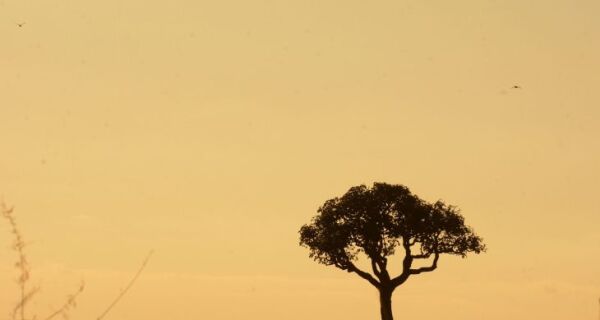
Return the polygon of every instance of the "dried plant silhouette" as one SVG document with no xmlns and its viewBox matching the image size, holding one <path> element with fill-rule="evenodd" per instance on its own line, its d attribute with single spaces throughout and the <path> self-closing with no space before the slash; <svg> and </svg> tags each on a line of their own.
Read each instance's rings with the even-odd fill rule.
<svg viewBox="0 0 600 320">
<path fill-rule="evenodd" d="M 69 312 L 77 306 L 76 300 L 83 291 L 85 287 L 83 281 L 74 293 L 68 295 L 61 307 L 52 312 L 46 317 L 38 318 L 36 314 L 31 317 L 27 317 L 27 306 L 35 295 L 39 292 L 40 287 L 33 287 L 29 288 L 29 283 L 31 271 L 25 250 L 26 245 L 22 234 L 18 226 L 13 212 L 15 208 L 6 206 L 5 201 L 0 201 L 0 208 L 2 216 L 7 220 L 10 227 L 10 231 L 13 235 L 14 240 L 11 249 L 17 253 L 18 257 L 15 267 L 19 273 L 17 280 L 20 292 L 18 302 L 16 302 L 11 314 L 11 320 L 22 320 L 37 319 L 50 320 L 60 315 L 64 319 L 69 319 Z M 150 251 L 144 260 L 141 266 L 125 288 L 120 293 L 96 319 L 99 320 L 103 319 L 125 295 L 135 283 L 145 268 L 152 255 L 153 251 Z"/>
<path fill-rule="evenodd" d="M 481 253 L 486 249 L 481 238 L 475 234 L 473 230 L 464 223 L 464 219 L 457 208 L 440 201 L 429 203 L 412 194 L 408 188 L 402 185 L 394 185 L 383 183 L 374 183 L 371 189 L 363 185 L 352 187 L 341 197 L 328 200 L 318 209 L 318 215 L 313 218 L 310 224 L 302 226 L 300 230 L 300 244 L 310 249 L 309 256 L 321 264 L 330 265 L 357 275 L 366 280 L 379 291 L 381 320 L 393 320 L 391 298 L 395 289 L 407 281 L 410 276 L 433 271 L 437 268 L 441 254 L 457 255 L 465 258 L 468 252 Z M 401 270 L 398 276 L 392 276 L 388 268 L 388 257 L 394 254 L 397 248 L 404 251 Z M 359 269 L 354 263 L 361 253 L 366 255 L 370 261 L 372 273 Z M 423 267 L 412 267 L 416 260 L 428 261 L 430 265 Z"/>
<path fill-rule="evenodd" d="M 2 215 L 9 223 L 11 233 L 13 234 L 14 239 L 11 248 L 18 254 L 18 261 L 14 264 L 19 273 L 19 276 L 17 280 L 20 292 L 19 300 L 16 304 L 11 314 L 11 319 L 15 320 L 18 318 L 21 320 L 26 320 L 26 306 L 38 291 L 39 287 L 28 288 L 30 277 L 30 266 L 24 249 L 25 247 L 25 242 L 23 236 L 17 226 L 16 219 L 13 214 L 13 207 L 7 207 L 5 203 L 1 202 L 0 204 Z"/>
</svg>

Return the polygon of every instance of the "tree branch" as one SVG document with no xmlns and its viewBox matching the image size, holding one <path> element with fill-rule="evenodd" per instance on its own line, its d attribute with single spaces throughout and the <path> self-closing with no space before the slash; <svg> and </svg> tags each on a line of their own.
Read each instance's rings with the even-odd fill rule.
<svg viewBox="0 0 600 320">
<path fill-rule="evenodd" d="M 410 240 L 403 237 L 403 246 L 405 250 L 405 256 L 403 260 L 403 274 L 408 272 L 409 271 L 412 264 L 413 258 L 413 257 L 411 253 L 411 247 Z"/>
<path fill-rule="evenodd" d="M 348 264 L 347 271 L 356 273 L 356 274 L 370 282 L 375 287 L 379 288 L 380 284 L 372 275 L 367 272 L 361 270 L 356 267 L 352 262 L 348 262 Z"/>
<path fill-rule="evenodd" d="M 403 236 L 402 243 L 405 250 L 405 255 L 403 261 L 403 268 L 402 273 L 398 276 L 390 280 L 394 288 L 402 284 L 407 280 L 411 273 L 410 273 L 412 262 L 414 257 L 411 253 L 411 244 L 410 240 Z"/>
<path fill-rule="evenodd" d="M 371 266 L 374 273 L 379 279 L 380 277 L 381 273 L 378 269 L 378 265 L 374 258 L 370 258 L 371 262 Z"/>
<path fill-rule="evenodd" d="M 423 267 L 416 269 L 410 269 L 409 272 L 411 275 L 415 274 L 419 274 L 423 272 L 429 272 L 433 271 L 437 268 L 437 264 L 439 257 L 439 253 L 435 252 L 434 260 L 433 261 L 431 266 L 427 267 Z"/>
<path fill-rule="evenodd" d="M 375 275 L 379 280 L 380 283 L 387 283 L 390 281 L 390 277 L 388 272 L 387 269 L 387 259 L 384 257 L 376 257 L 374 258 L 370 258 L 371 262 L 371 266 Z"/>
</svg>

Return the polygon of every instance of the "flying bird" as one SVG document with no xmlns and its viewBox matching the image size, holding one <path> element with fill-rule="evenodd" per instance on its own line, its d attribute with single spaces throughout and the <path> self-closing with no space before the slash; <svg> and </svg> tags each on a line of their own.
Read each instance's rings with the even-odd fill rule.
<svg viewBox="0 0 600 320">
<path fill-rule="evenodd" d="M 24 26 L 25 24 L 25 22 L 21 22 L 23 23 L 16 23 L 16 25 L 20 28 Z"/>
<path fill-rule="evenodd" d="M 521 86 L 517 85 L 513 85 L 512 88 L 515 89 L 521 89 Z"/>
</svg>

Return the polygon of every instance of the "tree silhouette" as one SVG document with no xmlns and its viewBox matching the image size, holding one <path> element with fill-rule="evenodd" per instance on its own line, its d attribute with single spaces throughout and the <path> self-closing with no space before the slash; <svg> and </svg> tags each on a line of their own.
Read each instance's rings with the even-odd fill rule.
<svg viewBox="0 0 600 320">
<path fill-rule="evenodd" d="M 459 255 L 464 258 L 468 252 L 480 253 L 486 249 L 480 237 L 475 234 L 471 228 L 465 225 L 464 219 L 457 208 L 440 201 L 429 203 L 412 194 L 408 188 L 402 185 L 392 185 L 384 183 L 375 183 L 371 189 L 363 185 L 353 187 L 341 197 L 328 200 L 318 209 L 319 215 L 315 216 L 310 224 L 302 226 L 300 230 L 300 244 L 309 248 L 311 258 L 320 263 L 327 265 L 333 265 L 338 268 L 356 274 L 370 283 L 378 289 L 380 297 L 381 320 L 393 320 L 391 301 L 393 291 L 411 276 L 435 270 L 441 254 Z M 404 250 L 401 273 L 393 278 L 388 271 L 388 257 L 394 254 L 397 247 Z M 369 258 L 371 267 L 373 273 L 361 270 L 354 263 L 359 253 L 363 253 Z M 419 259 L 430 261 L 430 266 L 413 268 L 413 262 Z"/>
</svg>

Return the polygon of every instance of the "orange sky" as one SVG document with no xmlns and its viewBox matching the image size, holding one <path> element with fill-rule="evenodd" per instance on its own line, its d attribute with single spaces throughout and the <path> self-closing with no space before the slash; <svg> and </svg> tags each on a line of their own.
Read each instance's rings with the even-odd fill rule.
<svg viewBox="0 0 600 320">
<path fill-rule="evenodd" d="M 600 2 L 590 0 L 522 1 L 380 1 L 371 5 L 361 1 L 140 1 L 29 1 L 1 0 L 0 11 L 0 192 L 8 204 L 14 204 L 33 268 L 33 282 L 43 288 L 31 310 L 43 316 L 83 279 L 87 285 L 71 318 L 95 318 L 126 283 L 151 248 L 156 252 L 138 283 L 110 315 L 110 320 L 128 319 L 372 319 L 378 317 L 377 292 L 363 279 L 309 260 L 307 250 L 298 246 L 298 230 L 325 200 L 343 194 L 350 186 L 377 181 L 404 184 L 427 201 L 442 199 L 461 208 L 466 220 L 487 242 L 488 253 L 466 259 L 442 257 L 437 271 L 412 278 L 394 293 L 394 311 L 397 318 L 464 320 L 537 319 L 596 319 L 600 289 L 600 207 L 596 198 L 600 182 L 600 41 Z M 0 320 L 5 318 L 17 296 L 8 228 L 3 221 L 0 243 L 0 290 Z"/>
</svg>

